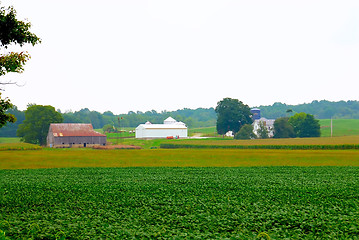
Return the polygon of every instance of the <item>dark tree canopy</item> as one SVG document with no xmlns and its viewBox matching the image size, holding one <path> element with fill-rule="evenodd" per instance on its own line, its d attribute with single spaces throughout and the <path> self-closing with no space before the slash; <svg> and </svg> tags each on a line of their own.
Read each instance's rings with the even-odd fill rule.
<svg viewBox="0 0 359 240">
<path fill-rule="evenodd" d="M 34 34 L 29 31 L 31 25 L 29 22 L 19 21 L 16 17 L 16 10 L 12 7 L 7 8 L 3 7 L 0 7 L 0 39 L 1 47 L 7 48 L 11 44 L 17 44 L 21 46 L 27 43 L 34 45 L 40 43 L 40 39 Z M 14 72 L 21 73 L 24 69 L 24 65 L 31 55 L 23 52 L 18 53 L 14 52 L 9 53 L 0 55 L 0 76 L 4 75 L 9 72 Z"/>
<path fill-rule="evenodd" d="M 303 113 L 298 113 L 293 116 L 289 118 L 288 123 L 292 125 L 295 133 L 297 137 L 303 138 L 306 137 L 320 137 L 320 127 L 319 120 L 315 119 L 313 115 L 302 112 Z"/>
<path fill-rule="evenodd" d="M 236 133 L 234 138 L 237 139 L 251 139 L 256 138 L 256 136 L 253 131 L 253 126 L 250 124 L 246 124 L 242 126 L 240 130 Z"/>
<path fill-rule="evenodd" d="M 261 109 L 261 114 L 267 118 L 271 119 L 275 119 L 286 116 L 289 117 L 297 113 L 303 112 L 308 113 L 314 115 L 316 119 L 331 119 L 329 118 L 338 119 L 359 119 L 359 101 L 354 100 L 333 102 L 325 100 L 319 101 L 313 101 L 309 103 L 294 105 L 287 105 L 283 103 L 275 103 L 270 106 L 256 106 Z"/>
<path fill-rule="evenodd" d="M 31 25 L 29 22 L 19 21 L 16 17 L 16 10 L 12 7 L 4 8 L 6 7 L 0 7 L 0 37 L 1 45 L 6 47 L 8 45 L 12 43 L 18 44 L 21 46 L 26 43 L 30 43 L 30 44 L 34 45 L 40 42 L 40 39 L 34 34 L 29 31 Z"/>
<path fill-rule="evenodd" d="M 40 43 L 40 39 L 34 34 L 29 31 L 31 24 L 27 22 L 20 21 L 16 19 L 16 10 L 12 7 L 7 8 L 3 7 L 0 7 L 0 50 L 2 46 L 5 50 L 10 44 L 17 44 L 21 46 L 27 43 L 34 45 Z M 0 77 L 10 72 L 14 72 L 19 73 L 23 72 L 26 61 L 30 58 L 29 54 L 22 52 L 19 53 L 15 52 L 8 52 L 10 53 L 0 54 Z M 5 114 L 6 110 L 12 108 L 12 104 L 11 104 L 9 99 L 2 99 L 0 94 L 0 128 L 8 122 L 15 122 L 16 118 L 12 114 L 6 113 Z M 10 82 L 5 82 L 0 79 L 0 85 L 14 84 Z M 0 90 L 2 90 L 1 86 Z"/>
<path fill-rule="evenodd" d="M 274 138 L 293 138 L 296 136 L 294 131 L 293 126 L 288 123 L 288 117 L 283 117 L 275 120 L 274 125 Z"/>
<path fill-rule="evenodd" d="M 17 136 L 22 138 L 21 140 L 25 142 L 30 143 L 42 145 L 46 145 L 46 140 L 50 124 L 53 123 L 63 123 L 63 117 L 60 113 L 56 111 L 54 107 L 50 106 L 34 105 L 30 105 L 25 112 L 25 119 L 22 124 L 19 125 L 17 132 Z"/>
<path fill-rule="evenodd" d="M 98 112 L 85 109 L 75 112 L 67 111 L 62 114 L 64 118 L 64 123 L 91 123 L 95 129 L 99 129 L 108 124 L 117 128 L 131 127 L 135 128 L 140 124 L 150 121 L 152 123 L 163 123 L 163 120 L 170 116 L 176 119 L 176 120 L 184 122 L 189 128 L 206 127 L 214 126 L 216 121 L 216 114 L 214 108 L 199 108 L 197 109 L 184 109 L 173 111 L 167 111 L 157 112 L 153 110 L 142 113 L 136 113 L 115 115 L 109 111 L 107 111 L 102 114 Z M 18 111 L 15 106 L 14 109 L 10 109 L 6 112 L 12 114 L 17 118 L 16 123 L 8 123 L 7 125 L 0 129 L 0 136 L 15 137 L 18 125 L 22 124 L 25 117 L 24 111 Z M 119 126 L 118 117 L 122 118 Z"/>
<path fill-rule="evenodd" d="M 3 137 L 16 137 L 16 132 L 18 128 L 19 125 L 23 122 L 25 118 L 25 114 L 24 111 L 22 111 L 18 110 L 16 106 L 14 106 L 10 109 L 9 109 L 4 113 L 6 114 L 10 114 L 14 116 L 16 118 L 16 122 L 8 121 L 4 126 L 0 128 L 0 136 Z"/>
<path fill-rule="evenodd" d="M 4 126 L 8 122 L 14 123 L 16 120 L 15 116 L 13 114 L 5 112 L 7 111 L 7 110 L 12 108 L 13 106 L 8 98 L 2 99 L 1 96 L 1 91 L 0 94 L 0 128 Z"/>
<path fill-rule="evenodd" d="M 244 104 L 237 99 L 225 98 L 218 102 L 215 110 L 217 114 L 217 123 L 216 125 L 218 134 L 224 134 L 228 131 L 232 131 L 236 134 L 244 124 L 252 124 L 253 120 L 252 120 L 249 106 Z"/>
</svg>

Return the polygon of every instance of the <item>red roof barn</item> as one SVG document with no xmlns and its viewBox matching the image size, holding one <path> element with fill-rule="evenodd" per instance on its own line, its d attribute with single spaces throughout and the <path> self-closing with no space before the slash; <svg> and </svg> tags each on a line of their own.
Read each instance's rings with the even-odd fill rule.
<svg viewBox="0 0 359 240">
<path fill-rule="evenodd" d="M 49 130 L 47 138 L 47 145 L 50 147 L 54 147 L 58 148 L 65 147 L 91 147 L 95 145 L 106 145 L 106 135 L 100 133 L 93 130 L 92 124 L 70 123 L 62 123 L 60 124 L 50 124 Z"/>
</svg>

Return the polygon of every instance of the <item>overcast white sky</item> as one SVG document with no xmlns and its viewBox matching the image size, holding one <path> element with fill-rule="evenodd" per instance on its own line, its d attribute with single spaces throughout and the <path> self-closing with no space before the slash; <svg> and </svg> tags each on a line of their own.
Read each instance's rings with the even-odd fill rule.
<svg viewBox="0 0 359 240">
<path fill-rule="evenodd" d="M 217 102 L 225 97 L 237 98 L 250 106 L 270 105 L 276 102 L 296 104 L 318 100 L 359 100 L 359 0 L 303 0 L 299 1 L 281 0 L 240 1 L 186 0 L 125 1 L 117 0 L 60 0 L 1 0 L 1 6 L 13 5 L 17 11 L 19 20 L 27 18 L 32 24 L 31 30 L 43 40 L 40 45 L 24 47 L 33 58 L 27 63 L 24 74 L 10 74 L 1 79 L 16 81 L 24 87 L 8 86 L 2 97 L 9 97 L 14 104 L 24 111 L 28 103 L 51 105 L 57 109 L 77 111 L 84 107 L 101 112 L 109 110 L 117 114 L 130 111 L 165 110 L 175 110 L 184 108 L 215 107 Z"/>
</svg>

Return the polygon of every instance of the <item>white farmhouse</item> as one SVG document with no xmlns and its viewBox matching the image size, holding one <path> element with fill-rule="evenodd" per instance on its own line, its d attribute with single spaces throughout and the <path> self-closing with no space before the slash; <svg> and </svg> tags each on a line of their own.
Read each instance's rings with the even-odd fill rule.
<svg viewBox="0 0 359 240">
<path fill-rule="evenodd" d="M 177 122 L 176 120 L 171 117 L 168 117 L 164 122 L 163 124 L 153 124 L 149 122 L 147 122 L 144 124 L 140 124 L 135 130 L 135 137 L 138 138 L 185 138 L 188 136 L 187 132 L 187 128 L 184 122 Z"/>
<path fill-rule="evenodd" d="M 258 131 L 260 127 L 260 122 L 262 122 L 264 127 L 266 127 L 266 128 L 268 132 L 268 137 L 270 137 L 270 138 L 274 136 L 274 125 L 275 119 L 267 119 L 263 117 L 262 117 L 259 119 L 254 120 L 253 124 L 253 131 L 258 137 Z"/>
</svg>

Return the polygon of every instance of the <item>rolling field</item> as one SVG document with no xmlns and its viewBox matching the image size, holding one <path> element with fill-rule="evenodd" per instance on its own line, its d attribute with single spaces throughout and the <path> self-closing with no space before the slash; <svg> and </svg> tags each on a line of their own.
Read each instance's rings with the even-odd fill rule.
<svg viewBox="0 0 359 240">
<path fill-rule="evenodd" d="M 216 130 L 216 129 L 215 125 L 214 127 L 209 127 L 197 128 L 189 129 L 188 134 L 190 136 L 196 136 L 196 135 L 204 137 L 220 137 L 222 136 L 218 134 Z"/>
<path fill-rule="evenodd" d="M 1 151 L 18 150 L 41 150 L 42 148 L 40 146 L 32 144 L 24 143 L 12 142 L 14 143 L 1 143 L 0 146 L 0 153 Z"/>
<path fill-rule="evenodd" d="M 19 148 L 20 143 L 10 144 L 0 144 L 0 218 L 0 239 L 188 239 L 359 239 L 359 150 L 281 150 L 259 149 L 153 149 L 129 150 L 61 149 L 30 150 L 34 145 L 27 145 Z M 306 139 L 287 139 L 272 143 L 275 139 L 248 141 L 240 140 L 240 144 L 267 144 L 321 144 L 359 144 L 359 136 L 342 137 Z M 147 148 L 162 143 L 176 143 L 239 144 L 233 140 L 140 140 Z"/>
<path fill-rule="evenodd" d="M 245 149 L 241 150 L 231 149 L 184 149 L 130 150 L 105 150 L 83 149 L 61 149 L 51 150 L 44 149 L 40 151 L 29 150 L 27 151 L 0 151 L 0 169 L 24 169 L 47 168 L 89 167 L 237 167 L 260 166 L 359 166 L 359 150 L 289 150 Z"/>
<path fill-rule="evenodd" d="M 0 170 L 0 233 L 3 239 L 359 239 L 359 167 L 260 167 L 238 168 L 165 168 L 78 168 L 22 170 Z"/>
<path fill-rule="evenodd" d="M 359 135 L 359 119 L 333 119 L 333 136 L 346 136 Z M 321 136 L 324 137 L 330 137 L 331 132 L 330 123 L 330 119 L 322 119 L 320 120 L 321 130 Z"/>
<path fill-rule="evenodd" d="M 18 143 L 20 142 L 20 138 L 12 138 L 4 137 L 0 137 L 0 144 L 5 143 Z"/>
</svg>

